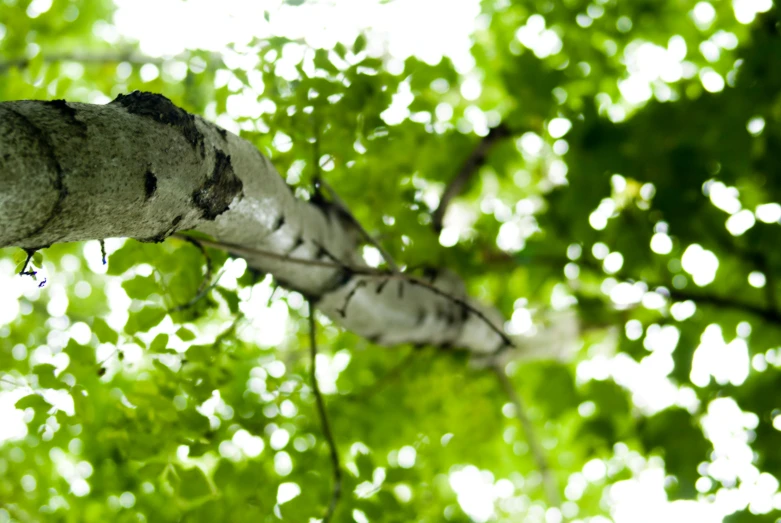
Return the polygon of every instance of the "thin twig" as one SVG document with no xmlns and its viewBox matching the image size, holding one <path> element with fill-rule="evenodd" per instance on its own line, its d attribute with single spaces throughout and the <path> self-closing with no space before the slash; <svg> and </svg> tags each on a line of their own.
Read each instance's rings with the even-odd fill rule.
<svg viewBox="0 0 781 523">
<path fill-rule="evenodd" d="M 424 288 L 437 295 L 460 306 L 465 310 L 481 319 L 494 332 L 502 339 L 503 347 L 514 347 L 514 343 L 500 328 L 495 325 L 480 311 L 464 300 L 454 296 L 434 286 L 427 282 L 403 273 L 395 274 L 369 267 L 351 267 L 340 263 L 300 258 L 280 254 L 262 249 L 248 248 L 240 245 L 209 240 L 198 239 L 205 245 L 230 251 L 237 254 L 243 254 L 249 256 L 262 256 L 285 262 L 327 268 L 346 270 L 358 275 L 373 277 L 379 277 L 389 280 L 393 279 L 400 280 Z M 186 236 L 180 233 L 174 234 L 178 237 Z"/>
<path fill-rule="evenodd" d="M 371 385 L 364 387 L 363 389 L 342 397 L 347 400 L 360 400 L 364 401 L 371 397 L 381 390 L 396 378 L 414 362 L 419 350 L 413 349 L 400 361 L 395 365 L 386 373 L 378 379 Z"/>
<path fill-rule="evenodd" d="M 244 318 L 244 313 L 238 313 L 234 319 L 230 326 L 216 336 L 211 348 L 218 349 L 221 345 L 227 338 L 235 333 L 237 328 L 239 324 Z"/>
<path fill-rule="evenodd" d="M 179 312 L 183 310 L 187 309 L 191 307 L 206 296 L 210 291 L 217 287 L 218 284 L 221 277 L 224 273 L 222 270 L 217 276 L 214 282 L 210 285 L 204 289 L 200 291 L 191 299 L 186 303 L 174 306 L 168 309 L 167 312 Z"/>
<path fill-rule="evenodd" d="M 184 53 L 169 57 L 153 57 L 141 54 L 131 49 L 117 52 L 102 52 L 76 51 L 65 53 L 44 54 L 41 58 L 30 58 L 23 57 L 15 58 L 0 62 L 0 73 L 12 68 L 25 69 L 38 59 L 45 63 L 74 62 L 82 64 L 97 65 L 126 62 L 136 65 L 152 64 L 161 65 L 174 60 L 186 61 L 194 57 L 189 53 Z M 208 59 L 207 68 L 214 69 L 218 63 L 222 63 L 222 59 L 215 53 Z"/>
<path fill-rule="evenodd" d="M 355 217 L 343 201 L 336 192 L 322 177 L 319 182 L 328 192 L 331 199 L 350 220 L 356 227 L 358 231 L 367 243 L 373 246 L 378 250 L 388 266 L 394 273 L 399 273 L 400 269 L 391 256 L 387 251 L 375 238 L 371 236 Z"/>
<path fill-rule="evenodd" d="M 650 281 L 622 270 L 611 276 L 619 280 L 645 283 L 650 289 L 663 288 L 667 290 L 670 298 L 676 301 L 683 301 L 690 300 L 696 303 L 720 308 L 746 312 L 774 324 L 781 325 L 781 311 L 773 307 L 764 307 L 760 305 L 733 299 L 727 296 L 696 291 L 677 289 L 670 283 Z M 563 257 L 541 256 L 529 257 L 527 263 L 561 268 L 572 261 Z M 600 277 L 605 274 L 601 265 L 584 258 L 576 262 L 580 267 Z M 504 253 L 492 252 L 489 254 L 499 263 L 517 265 L 519 260 Z M 773 303 L 776 297 L 768 294 L 765 299 L 769 303 Z"/>
<path fill-rule="evenodd" d="M 206 266 L 206 270 L 195 296 L 187 302 L 183 304 L 175 306 L 169 309 L 168 312 L 178 312 L 191 307 L 199 301 L 210 291 L 218 285 L 221 274 L 218 275 L 214 283 L 211 283 L 213 272 L 212 260 L 205 248 L 200 239 L 197 239 L 190 236 L 180 235 L 178 237 L 190 243 L 200 250 L 205 259 Z"/>
<path fill-rule="evenodd" d="M 388 266 L 395 273 L 399 273 L 400 271 L 398 266 L 384 247 L 375 238 L 371 236 L 352 213 L 349 208 L 339 196 L 337 192 L 326 182 L 322 176 L 320 165 L 320 133 L 319 120 L 315 115 L 314 124 L 313 163 L 314 173 L 313 178 L 315 191 L 320 191 L 321 188 L 325 188 L 328 192 L 331 200 L 353 224 L 366 242 L 374 247 L 378 250 Z"/>
<path fill-rule="evenodd" d="M 200 241 L 200 240 L 190 236 L 185 236 L 181 238 L 190 243 L 200 250 L 205 260 L 206 270 L 198 289 L 198 293 L 203 292 L 206 287 L 209 286 L 213 273 L 213 265 L 211 257 L 208 252 Z"/>
<path fill-rule="evenodd" d="M 560 506 L 561 501 L 556 480 L 550 467 L 545 453 L 539 441 L 533 425 L 529 418 L 523 401 L 510 380 L 503 366 L 496 364 L 491 367 L 504 391 L 507 395 L 514 407 L 523 430 L 532 455 L 542 477 L 544 490 L 549 504 L 554 507 Z"/>
<path fill-rule="evenodd" d="M 461 193 L 467 183 L 479 170 L 484 164 L 488 153 L 495 143 L 506 137 L 510 136 L 511 132 L 506 125 L 500 124 L 499 126 L 492 128 L 486 136 L 481 139 L 477 146 L 470 154 L 455 177 L 449 182 L 442 196 L 438 207 L 432 215 L 432 225 L 437 233 L 441 231 L 443 224 L 443 220 L 448 207 L 452 200 Z"/>
<path fill-rule="evenodd" d="M 335 441 L 330 426 L 324 401 L 318 385 L 316 373 L 316 357 L 317 353 L 316 336 L 316 325 L 314 317 L 315 310 L 313 302 L 309 300 L 309 318 L 310 352 L 311 359 L 310 372 L 311 384 L 324 435 L 328 444 L 329 448 L 333 471 L 333 486 L 331 499 L 329 505 L 323 518 L 323 523 L 329 523 L 336 509 L 339 500 L 341 496 L 342 484 L 342 475 L 339 457 Z"/>
<path fill-rule="evenodd" d="M 27 255 L 26 259 L 19 274 L 20 275 L 26 275 L 30 276 L 34 278 L 37 272 L 31 268 L 29 271 L 27 269 L 36 251 L 35 249 L 24 249 Z"/>
</svg>

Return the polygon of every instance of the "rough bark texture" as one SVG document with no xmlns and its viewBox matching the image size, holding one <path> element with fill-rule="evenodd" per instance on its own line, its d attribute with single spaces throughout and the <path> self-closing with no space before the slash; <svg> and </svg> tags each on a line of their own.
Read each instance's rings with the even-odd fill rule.
<svg viewBox="0 0 781 523">
<path fill-rule="evenodd" d="M 311 260 L 338 261 L 340 268 L 301 265 L 241 251 L 249 266 L 273 274 L 280 283 L 313 299 L 319 309 L 341 326 L 381 345 L 410 343 L 461 348 L 484 354 L 497 352 L 507 341 L 486 322 L 486 316 L 496 325 L 503 324 L 500 313 L 467 298 L 461 280 L 445 271 L 433 284 L 459 300 L 450 299 L 426 287 L 398 277 L 356 274 L 351 268 L 367 267 L 360 255 L 356 228 L 329 204 L 296 199 L 269 161 L 250 143 L 180 109 L 160 94 L 134 92 L 101 106 L 61 101 L 21 101 L 0 103 L 0 247 L 17 246 L 33 250 L 61 242 L 129 237 L 144 241 L 162 241 L 176 231 L 194 229 L 209 234 L 220 242 Z M 516 344 L 530 352 L 557 351 L 563 340 L 547 340 L 544 347 L 531 338 Z"/>
</svg>

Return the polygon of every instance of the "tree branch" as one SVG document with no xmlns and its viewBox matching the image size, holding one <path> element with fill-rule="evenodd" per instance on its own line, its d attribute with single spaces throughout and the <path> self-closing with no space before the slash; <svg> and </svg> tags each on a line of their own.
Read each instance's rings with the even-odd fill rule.
<svg viewBox="0 0 781 523">
<path fill-rule="evenodd" d="M 102 52 L 76 51 L 61 53 L 45 54 L 41 56 L 41 60 L 45 63 L 74 62 L 82 64 L 97 65 L 126 62 L 137 65 L 149 64 L 161 65 L 174 60 L 186 61 L 193 57 L 189 52 L 170 57 L 153 57 L 141 54 L 131 49 L 126 50 Z M 12 68 L 26 69 L 36 58 L 19 57 L 0 62 L 0 74 Z M 222 61 L 218 54 L 213 54 L 209 64 L 213 67 L 214 63 Z"/>
<path fill-rule="evenodd" d="M 332 465 L 333 475 L 333 486 L 331 498 L 329 505 L 323 518 L 323 523 L 329 523 L 335 511 L 341 495 L 342 485 L 342 475 L 339 457 L 335 441 L 330 426 L 324 401 L 318 385 L 316 374 L 316 357 L 317 353 L 316 336 L 316 325 L 314 317 L 315 312 L 314 305 L 310 299 L 309 304 L 309 318 L 310 356 L 311 356 L 310 375 L 312 389 L 315 397 L 316 405 L 325 438 L 329 447 L 330 457 Z"/>
<path fill-rule="evenodd" d="M 432 215 L 432 225 L 438 234 L 442 229 L 444 217 L 448 207 L 452 200 L 462 192 L 467 183 L 479 170 L 484 165 L 488 153 L 495 144 L 502 139 L 511 135 L 509 128 L 502 123 L 498 126 L 490 129 L 489 133 L 481 139 L 477 146 L 468 157 L 457 174 L 448 184 L 440 200 L 439 206 Z"/>
<path fill-rule="evenodd" d="M 504 346 L 498 352 L 515 346 L 512 340 L 482 312 L 467 302 L 446 292 L 427 282 L 403 273 L 395 274 L 369 267 L 352 267 L 334 261 L 330 262 L 292 257 L 260 249 L 249 248 L 233 244 L 203 239 L 198 239 L 202 243 L 210 247 L 223 249 L 236 254 L 262 256 L 289 263 L 305 265 L 317 267 L 345 269 L 356 275 L 380 277 L 386 280 L 399 280 L 414 286 L 418 286 L 455 304 L 479 318 L 504 341 Z M 175 237 L 187 237 L 183 234 L 175 233 Z"/>
<path fill-rule="evenodd" d="M 380 391 L 392 381 L 396 379 L 405 370 L 413 363 L 418 355 L 418 349 L 413 349 L 400 361 L 392 367 L 389 371 L 379 378 L 371 385 L 365 387 L 359 391 L 351 393 L 343 398 L 349 401 L 365 400 L 371 397 Z"/>
<path fill-rule="evenodd" d="M 504 321 L 499 310 L 468 297 L 463 281 L 454 275 L 438 279 L 433 287 L 403 275 L 368 274 L 355 228 L 336 206 L 297 199 L 272 165 L 253 144 L 179 108 L 164 96 L 136 91 L 104 105 L 73 103 L 62 100 L 0 102 L 0 148 L 13 158 L 0 172 L 0 245 L 39 249 L 56 243 L 123 237 L 159 243 L 178 231 L 194 230 L 216 239 L 241 255 L 252 269 L 270 274 L 284 287 L 316 300 L 319 309 L 342 327 L 381 346 L 405 344 L 459 347 L 480 354 L 494 353 L 510 341 L 497 326 Z M 310 260 L 306 268 L 292 259 Z M 324 264 L 328 256 L 342 263 Z M 393 278 L 398 285 L 384 285 Z M 345 315 L 348 298 L 351 306 Z"/>
<path fill-rule="evenodd" d="M 549 465 L 546 454 L 540 443 L 533 425 L 529 418 L 523 401 L 510 380 L 504 367 L 498 364 L 491 367 L 504 391 L 514 406 L 516 413 L 521 425 L 534 460 L 541 474 L 544 489 L 549 505 L 556 507 L 560 506 L 561 500 L 556 479 Z"/>
</svg>

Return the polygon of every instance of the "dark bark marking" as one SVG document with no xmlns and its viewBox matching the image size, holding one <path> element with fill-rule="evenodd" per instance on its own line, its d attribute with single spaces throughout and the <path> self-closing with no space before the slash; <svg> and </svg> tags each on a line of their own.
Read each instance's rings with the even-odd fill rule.
<svg viewBox="0 0 781 523">
<path fill-rule="evenodd" d="M 148 92 L 134 91 L 127 95 L 120 94 L 110 104 L 118 104 L 126 108 L 129 113 L 150 118 L 160 123 L 172 126 L 181 132 L 196 152 L 200 149 L 201 158 L 205 158 L 204 138 L 201 132 L 197 129 L 194 116 L 180 108 L 163 95 Z"/>
<path fill-rule="evenodd" d="M 425 310 L 426 309 L 420 308 L 417 312 L 416 323 L 415 321 L 415 326 L 419 326 L 423 324 L 426 318 L 427 314 Z"/>
<path fill-rule="evenodd" d="M 371 335 L 366 337 L 367 341 L 368 341 L 373 344 L 380 344 L 382 337 L 382 333 L 376 333 L 378 334 Z"/>
<path fill-rule="evenodd" d="M 222 138 L 223 140 L 227 142 L 227 131 L 223 128 L 215 125 L 215 128 L 218 133 Z"/>
<path fill-rule="evenodd" d="M 286 256 L 290 256 L 295 250 L 305 243 L 305 242 L 302 236 L 298 236 L 295 241 L 293 245 L 286 254 Z"/>
<path fill-rule="evenodd" d="M 398 286 L 398 298 L 401 299 L 403 298 L 404 290 L 404 281 L 401 281 L 400 279 Z"/>
<path fill-rule="evenodd" d="M 183 215 L 179 215 L 175 217 L 172 222 L 172 227 L 176 227 L 181 221 L 183 219 Z"/>
<path fill-rule="evenodd" d="M 148 170 L 145 174 L 144 183 L 145 181 L 145 199 L 148 200 L 154 196 L 157 190 L 157 178 L 154 173 Z"/>
<path fill-rule="evenodd" d="M 24 249 L 27 255 L 26 259 L 20 272 L 19 271 L 19 275 L 27 275 L 33 277 L 38 273 L 30 268 L 29 272 L 27 269 L 34 255 L 38 251 L 35 249 Z"/>
<path fill-rule="evenodd" d="M 27 235 L 28 238 L 36 235 L 45 229 L 47 225 L 61 213 L 64 201 L 68 194 L 67 188 L 64 183 L 64 173 L 56 154 L 53 143 L 48 134 L 23 114 L 13 109 L 8 108 L 9 112 L 13 114 L 20 119 L 22 123 L 28 130 L 34 139 L 40 144 L 46 155 L 46 159 L 49 164 L 50 169 L 55 172 L 55 178 L 52 182 L 52 186 L 57 192 L 58 196 L 57 200 L 48 214 L 42 221 L 40 225 Z"/>
<path fill-rule="evenodd" d="M 162 243 L 166 238 L 172 234 L 172 230 L 166 230 L 154 236 L 146 238 L 137 238 L 138 241 L 144 243 Z"/>
<path fill-rule="evenodd" d="M 87 125 L 76 118 L 77 110 L 69 105 L 65 100 L 61 99 L 46 101 L 42 103 L 55 109 L 72 125 L 79 128 L 79 132 L 82 137 L 86 135 Z"/>
<path fill-rule="evenodd" d="M 285 218 L 283 213 L 277 219 L 275 223 L 272 228 L 272 232 L 275 232 L 282 228 L 285 222 Z"/>
<path fill-rule="evenodd" d="M 230 156 L 215 148 L 215 163 L 213 172 L 210 178 L 201 187 L 192 193 L 193 202 L 202 212 L 202 218 L 209 220 L 213 220 L 218 216 L 229 209 L 231 203 L 236 196 L 242 193 L 243 185 L 241 181 L 234 173 L 231 162 Z"/>
<path fill-rule="evenodd" d="M 335 292 L 341 288 L 349 284 L 352 280 L 355 275 L 354 271 L 353 271 L 348 268 L 342 268 L 335 276 L 331 283 L 325 286 L 321 293 L 323 295 Z"/>
<path fill-rule="evenodd" d="M 378 284 L 376 289 L 376 293 L 379 294 L 383 291 L 384 288 L 390 280 L 391 279 L 385 279 Z"/>
<path fill-rule="evenodd" d="M 366 282 L 362 280 L 357 283 L 350 291 L 346 297 L 343 307 L 335 310 L 340 314 L 342 318 L 346 317 L 347 308 L 350 302 L 355 294 L 360 288 L 365 286 Z"/>
</svg>

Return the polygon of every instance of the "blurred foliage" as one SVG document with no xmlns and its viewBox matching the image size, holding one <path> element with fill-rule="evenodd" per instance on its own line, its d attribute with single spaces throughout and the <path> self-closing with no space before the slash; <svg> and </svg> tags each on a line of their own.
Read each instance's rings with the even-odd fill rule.
<svg viewBox="0 0 781 523">
<path fill-rule="evenodd" d="M 405 266 L 445 266 L 463 276 L 472 295 L 497 305 L 508 317 L 525 306 L 537 314 L 574 304 L 584 325 L 581 351 L 569 362 L 512 363 L 510 369 L 558 483 L 565 504 L 549 510 L 537 464 L 507 398 L 491 373 L 471 365 L 463 354 L 411 347 L 381 350 L 321 319 L 319 363 L 339 378 L 324 392 L 339 452 L 347 470 L 335 521 L 468 521 L 451 474 L 480 469 L 482 481 L 512 486 L 496 499 L 492 521 L 605 521 L 621 486 L 663 466 L 667 496 L 717 504 L 730 522 L 777 520 L 781 463 L 781 312 L 777 299 L 781 269 L 781 162 L 781 25 L 775 8 L 741 24 L 728 1 L 484 0 L 472 51 L 475 67 L 460 71 L 447 57 L 434 65 L 412 57 L 402 63 L 369 54 L 366 36 L 330 49 L 305 49 L 295 75 L 281 74 L 283 58 L 304 45 L 281 37 L 259 40 L 225 54 L 252 56 L 249 70 L 200 49 L 164 59 L 143 57 L 132 42 L 112 37 L 110 1 L 56 0 L 42 13 L 28 0 L 0 0 L 0 100 L 49 99 L 102 103 L 133 89 L 161 92 L 186 109 L 234 129 L 258 145 L 302 198 L 309 194 L 316 161 L 359 220 Z M 54 245 L 32 260 L 35 278 L 11 276 L 26 255 L 4 249 L 0 262 L 12 317 L 0 316 L 0 396 L 28 429 L 0 443 L 0 521 L 305 521 L 322 516 L 331 496 L 331 467 L 308 378 L 306 307 L 299 295 L 279 291 L 269 302 L 270 281 L 217 252 L 172 239 L 162 244 L 116 243 L 105 267 L 97 243 Z M 496 144 L 451 208 L 453 220 L 467 224 L 438 238 L 430 226 L 435 199 L 489 129 L 502 123 L 512 135 Z M 273 346 L 263 343 L 262 315 L 289 314 L 287 335 Z M 412 95 L 403 119 L 386 112 L 403 91 Z M 734 495 L 762 484 L 768 503 Z M 696 276 L 712 262 L 709 251 L 719 263 L 712 278 Z M 203 297 L 207 257 L 214 269 Z"/>
</svg>

